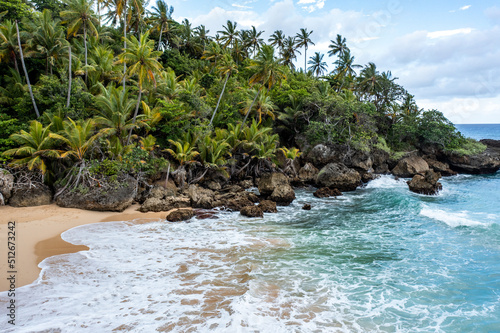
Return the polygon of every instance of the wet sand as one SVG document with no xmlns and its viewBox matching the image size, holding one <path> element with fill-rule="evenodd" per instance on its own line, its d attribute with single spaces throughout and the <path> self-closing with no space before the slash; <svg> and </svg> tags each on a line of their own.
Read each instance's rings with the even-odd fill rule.
<svg viewBox="0 0 500 333">
<path fill-rule="evenodd" d="M 136 219 L 147 220 L 156 220 L 160 218 L 164 219 L 168 212 L 154 212 L 144 213 L 136 212 L 140 205 L 133 205 L 121 213 L 113 212 L 101 212 L 89 211 L 71 208 L 63 208 L 54 204 L 42 206 L 21 208 L 6 206 L 0 206 L 0 291 L 8 290 L 7 272 L 11 270 L 8 266 L 8 231 L 9 221 L 15 221 L 15 257 L 16 287 L 20 287 L 34 282 L 38 277 L 41 271 L 38 265 L 41 261 L 48 257 L 59 254 L 76 252 L 89 249 L 85 246 L 71 244 L 61 239 L 61 233 L 76 226 L 100 222 L 123 221 L 128 221 Z"/>
</svg>

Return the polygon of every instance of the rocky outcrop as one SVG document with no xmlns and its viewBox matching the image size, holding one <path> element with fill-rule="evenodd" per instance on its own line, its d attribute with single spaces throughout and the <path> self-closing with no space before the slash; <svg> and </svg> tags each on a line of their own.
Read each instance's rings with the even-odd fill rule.
<svg viewBox="0 0 500 333">
<path fill-rule="evenodd" d="M 427 170 L 424 175 L 420 174 L 415 175 L 411 180 L 407 182 L 410 190 L 416 193 L 428 195 L 434 195 L 438 193 L 438 191 L 442 189 L 442 185 L 438 181 L 441 177 L 440 173 L 435 172 L 431 170 Z"/>
<path fill-rule="evenodd" d="M 424 160 L 426 161 L 429 166 L 429 168 L 435 171 L 435 172 L 439 172 L 442 176 L 452 176 L 457 174 L 458 173 L 452 170 L 451 171 L 449 164 L 442 162 L 438 161 L 435 157 L 427 156 L 423 156 Z"/>
<path fill-rule="evenodd" d="M 301 168 L 300 169 L 298 173 L 298 179 L 303 183 L 313 183 L 315 180 L 319 171 L 314 165 L 308 162 Z"/>
<path fill-rule="evenodd" d="M 260 207 L 253 205 L 249 205 L 251 206 L 246 206 L 241 209 L 240 212 L 243 215 L 249 217 L 263 217 L 263 212 Z"/>
<path fill-rule="evenodd" d="M 302 208 L 302 210 L 311 210 L 312 208 L 313 207 L 309 204 L 304 204 Z"/>
<path fill-rule="evenodd" d="M 263 212 L 270 213 L 277 213 L 277 207 L 276 202 L 268 200 L 264 200 L 260 202 L 258 206 Z"/>
<path fill-rule="evenodd" d="M 191 219 L 195 214 L 194 210 L 191 208 L 180 208 L 182 209 L 177 209 L 167 214 L 166 219 L 170 222 L 174 222 L 185 221 Z"/>
<path fill-rule="evenodd" d="M 359 173 L 355 170 L 351 169 L 347 167 L 341 163 L 330 163 L 321 169 L 317 177 L 316 182 L 319 186 L 324 187 L 336 188 L 341 191 L 353 191 L 360 185 L 361 181 L 361 177 Z"/>
<path fill-rule="evenodd" d="M 476 155 L 460 155 L 449 152 L 444 152 L 442 158 L 449 164 L 451 169 L 460 173 L 475 174 L 488 174 L 497 172 L 500 168 L 500 148 L 496 147 L 496 140 L 489 140 L 484 142 L 486 142 L 490 144 L 484 152 Z"/>
<path fill-rule="evenodd" d="M 313 165 L 318 167 L 322 167 L 330 163 L 336 162 L 340 162 L 341 158 L 340 155 L 333 146 L 321 144 L 318 144 L 309 151 L 305 157 L 305 160 L 312 163 Z"/>
<path fill-rule="evenodd" d="M 327 187 L 323 187 L 314 192 L 313 195 L 318 198 L 332 197 L 332 196 L 336 197 L 337 196 L 341 196 L 342 194 L 338 189 L 334 188 L 332 189 Z"/>
<path fill-rule="evenodd" d="M 295 193 L 293 189 L 290 185 L 288 179 L 284 174 L 278 173 L 267 173 L 262 176 L 259 181 L 258 188 L 261 195 L 262 196 L 267 199 L 275 202 L 279 205 L 285 206 L 290 204 L 295 198 Z"/>
<path fill-rule="evenodd" d="M 353 168 L 359 171 L 363 172 L 367 172 L 372 169 L 373 165 L 373 159 L 369 152 L 355 151 L 351 151 L 351 156 L 347 158 L 344 162 L 345 165 L 351 168 Z M 349 156 L 349 154 L 345 155 Z"/>
<path fill-rule="evenodd" d="M 375 173 L 380 174 L 386 174 L 390 173 L 390 169 L 389 164 L 390 154 L 382 149 L 374 148 L 372 151 L 373 165 L 373 169 Z"/>
<path fill-rule="evenodd" d="M 214 207 L 224 207 L 231 210 L 236 211 L 240 211 L 243 207 L 251 205 L 260 201 L 256 194 L 244 190 L 240 186 L 234 185 L 230 186 L 226 187 L 221 191 L 228 193 L 223 193 L 215 194 L 214 203 Z"/>
<path fill-rule="evenodd" d="M 191 202 L 188 197 L 173 197 L 169 196 L 164 198 L 158 198 L 154 197 L 146 199 L 139 209 L 140 212 L 158 212 L 167 211 L 178 208 L 185 208 L 190 207 Z"/>
<path fill-rule="evenodd" d="M 14 184 L 14 176 L 8 171 L 4 169 L 0 168 L 0 206 L 4 205 L 7 203 L 11 196 Z"/>
<path fill-rule="evenodd" d="M 67 191 L 56 198 L 56 202 L 60 207 L 75 208 L 98 211 L 112 211 L 121 212 L 127 208 L 132 204 L 137 193 L 137 184 L 135 179 L 127 175 L 115 184 L 108 184 L 104 187 L 89 187 L 82 185 L 74 189 Z"/>
<path fill-rule="evenodd" d="M 421 157 L 413 155 L 402 159 L 397 163 L 396 167 L 392 170 L 392 174 L 398 177 L 410 178 L 419 173 L 424 173 L 429 170 L 429 166 L 425 160 Z"/>
<path fill-rule="evenodd" d="M 191 206 L 194 208 L 201 208 L 210 209 L 215 207 L 215 194 L 212 190 L 203 188 L 199 186 L 195 185 L 190 185 L 187 190 L 187 195 L 191 201 Z"/>
<path fill-rule="evenodd" d="M 34 206 L 47 205 L 52 203 L 52 193 L 49 187 L 43 184 L 38 183 L 30 185 L 25 185 L 18 187 L 16 186 L 13 190 L 10 197 L 9 204 L 14 207 L 29 207 Z"/>
</svg>

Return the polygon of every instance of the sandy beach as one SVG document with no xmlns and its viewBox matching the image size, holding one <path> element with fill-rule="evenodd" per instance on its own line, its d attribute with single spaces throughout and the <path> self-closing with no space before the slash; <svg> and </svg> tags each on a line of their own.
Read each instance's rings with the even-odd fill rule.
<svg viewBox="0 0 500 333">
<path fill-rule="evenodd" d="M 7 263 L 8 253 L 7 242 L 9 221 L 15 221 L 15 269 L 17 273 L 16 288 L 32 283 L 38 278 L 40 271 L 38 264 L 46 258 L 55 255 L 86 250 L 86 246 L 78 246 L 65 242 L 61 237 L 61 233 L 74 227 L 92 223 L 118 221 L 128 221 L 137 219 L 154 220 L 165 217 L 167 212 L 157 212 L 141 213 L 137 211 L 140 205 L 133 205 L 121 213 L 113 212 L 100 212 L 60 207 L 55 204 L 42 206 L 21 208 L 6 206 L 0 206 L 0 250 L 0 292 L 8 289 L 7 273 L 8 269 Z"/>
</svg>

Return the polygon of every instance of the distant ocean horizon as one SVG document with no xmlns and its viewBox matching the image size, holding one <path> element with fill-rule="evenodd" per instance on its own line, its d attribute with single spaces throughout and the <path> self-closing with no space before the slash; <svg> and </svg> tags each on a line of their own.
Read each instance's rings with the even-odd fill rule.
<svg viewBox="0 0 500 333">
<path fill-rule="evenodd" d="M 485 139 L 489 139 L 500 140 L 500 124 L 455 124 L 456 128 L 465 136 L 478 140 Z"/>
</svg>

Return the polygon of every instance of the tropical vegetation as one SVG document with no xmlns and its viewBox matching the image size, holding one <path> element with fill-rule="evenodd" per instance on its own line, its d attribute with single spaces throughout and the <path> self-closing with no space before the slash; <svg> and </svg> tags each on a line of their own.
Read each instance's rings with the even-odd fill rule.
<svg viewBox="0 0 500 333">
<path fill-rule="evenodd" d="M 236 22 L 229 21 L 213 34 L 203 25 L 195 27 L 187 19 L 179 23 L 172 18 L 174 8 L 162 0 L 158 0 L 149 12 L 146 0 L 117 0 L 103 1 L 81 0 L 34 0 L 28 4 L 20 0 L 0 1 L 0 151 L 3 163 L 40 171 L 48 182 L 83 173 L 82 169 L 99 170 L 95 162 L 118 166 L 132 173 L 131 167 L 148 169 L 146 175 L 154 177 L 168 169 L 183 183 L 200 181 L 205 176 L 232 178 L 258 175 L 262 170 L 280 166 L 275 156 L 279 153 L 291 160 L 301 155 L 297 148 L 319 143 L 339 143 L 366 150 L 381 144 L 391 151 L 411 150 L 426 144 L 434 144 L 446 149 L 457 149 L 471 145 L 439 111 L 420 109 L 411 94 L 400 85 L 390 71 L 380 71 L 374 63 L 357 64 L 345 38 L 340 35 L 330 43 L 327 61 L 319 51 L 308 57 L 308 48 L 314 45 L 314 32 L 301 27 L 295 36 L 286 36 L 281 29 L 270 33 L 266 43 L 264 33 L 254 26 L 245 30 Z M 296 63 L 297 54 L 305 54 L 304 66 Z"/>
</svg>

